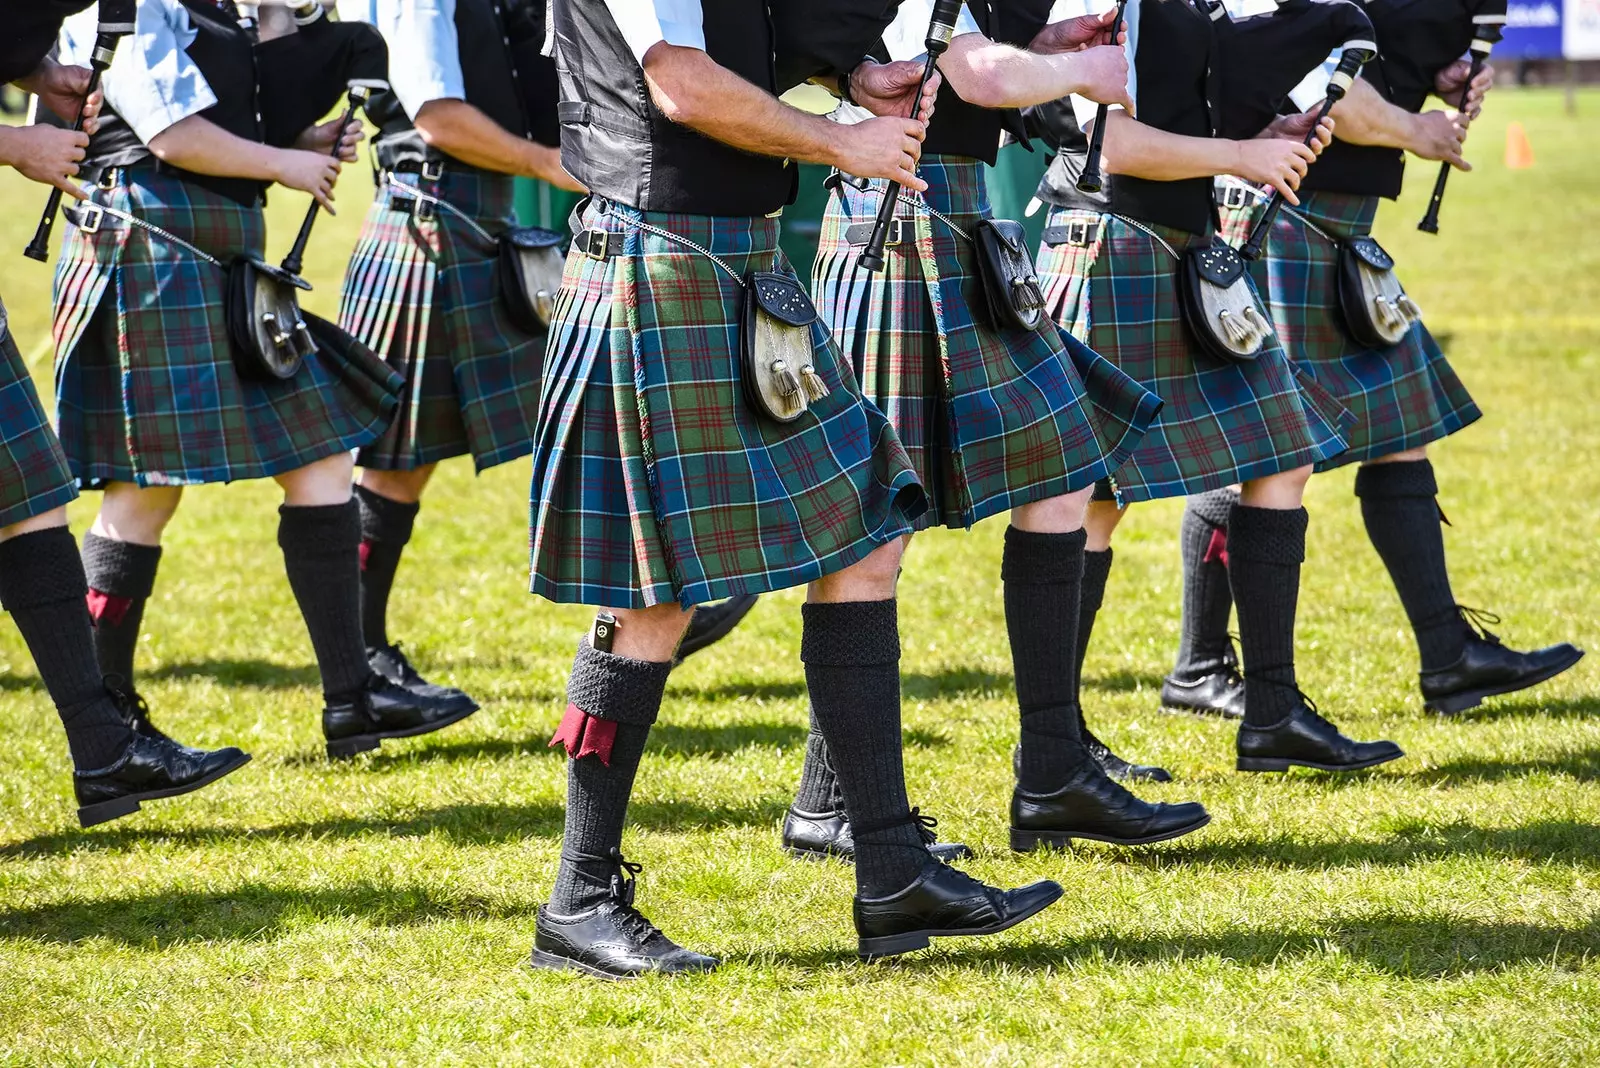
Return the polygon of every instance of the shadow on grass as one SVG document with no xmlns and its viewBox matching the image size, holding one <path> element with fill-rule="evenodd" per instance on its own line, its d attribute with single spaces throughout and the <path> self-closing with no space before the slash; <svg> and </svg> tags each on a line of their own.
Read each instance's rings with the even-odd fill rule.
<svg viewBox="0 0 1600 1068">
<path fill-rule="evenodd" d="M 1162 675 L 1128 671 L 1124 670 L 1084 678 L 1082 682 L 1083 688 L 1106 692 L 1117 693 L 1142 691 L 1159 691 L 1164 680 Z"/>
<path fill-rule="evenodd" d="M 947 968 L 1038 970 L 1101 960 L 1128 965 L 1163 964 L 1201 959 L 1222 959 L 1242 967 L 1279 967 L 1287 961 L 1340 956 L 1397 977 L 1440 979 L 1535 963 L 1570 968 L 1582 967 L 1600 951 L 1600 920 L 1577 926 L 1541 925 L 1514 922 L 1488 923 L 1439 914 L 1414 917 L 1378 914 L 1364 917 L 1335 918 L 1302 927 L 1256 927 L 1182 936 L 1100 934 L 1070 939 L 1060 943 L 1036 942 L 985 949 L 981 943 L 949 943 L 945 951 L 873 964 L 891 977 L 914 973 L 932 964 Z M 762 953 L 747 958 L 755 967 L 774 962 L 808 969 L 854 961 L 853 953 L 819 950 L 802 954 Z"/>
<path fill-rule="evenodd" d="M 1449 761 L 1411 774 L 1408 780 L 1421 783 L 1437 783 L 1489 782 L 1518 779 L 1537 774 L 1563 775 L 1585 781 L 1600 779 L 1600 749 L 1585 749 L 1554 757 L 1532 757 L 1520 760 L 1498 760 L 1487 758 L 1462 758 Z"/>
<path fill-rule="evenodd" d="M 222 657 L 188 661 L 172 661 L 151 670 L 138 672 L 139 681 L 181 681 L 194 678 L 211 679 L 223 685 L 273 689 L 312 688 L 320 686 L 320 676 L 315 665 L 288 665 L 255 658 L 230 658 Z"/>
<path fill-rule="evenodd" d="M 905 672 L 902 676 L 902 693 L 905 698 L 923 699 L 966 696 L 990 697 L 1009 693 L 1015 687 L 1010 673 L 999 673 L 982 668 L 953 666 L 933 672 Z M 727 682 L 703 686 L 669 684 L 668 701 L 675 695 L 708 700 L 735 698 L 763 700 L 796 700 L 805 698 L 807 690 L 800 674 L 801 665 L 795 660 L 796 678 L 747 682 Z"/>
<path fill-rule="evenodd" d="M 1448 719 L 1469 722 L 1518 717 L 1581 718 L 1589 719 L 1600 716 L 1600 696 L 1584 696 L 1540 699 L 1537 689 L 1517 695 L 1489 698 L 1479 707 Z"/>
</svg>

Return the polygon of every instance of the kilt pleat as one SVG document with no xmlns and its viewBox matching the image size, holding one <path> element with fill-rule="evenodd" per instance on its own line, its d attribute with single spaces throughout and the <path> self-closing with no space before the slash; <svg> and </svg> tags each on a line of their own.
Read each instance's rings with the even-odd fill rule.
<svg viewBox="0 0 1600 1068">
<path fill-rule="evenodd" d="M 913 467 L 882 413 L 865 400 L 821 322 L 812 327 L 816 369 L 832 391 L 795 422 L 781 425 L 755 415 L 743 399 L 739 377 L 737 324 L 742 288 L 703 255 L 638 227 L 642 222 L 699 243 L 737 270 L 792 270 L 777 247 L 778 220 L 667 214 L 596 202 L 586 207 L 585 226 L 608 231 L 613 252 L 605 261 L 570 252 L 552 326 L 534 453 L 531 492 L 531 591 L 554 601 L 635 609 L 674 601 L 687 606 L 738 594 L 761 593 L 797 586 L 857 562 L 874 548 L 908 532 L 926 505 Z"/>
<path fill-rule="evenodd" d="M 58 430 L 73 476 L 85 487 L 118 480 L 146 486 L 227 482 L 278 475 L 369 443 L 389 424 L 399 383 L 346 336 L 330 328 L 314 356 L 288 381 L 265 383 L 242 379 L 233 366 L 224 322 L 224 271 L 157 236 L 109 219 L 92 235 L 68 225 L 55 279 L 53 332 L 57 347 Z M 93 190 L 93 201 L 134 214 L 223 260 L 261 255 L 265 239 L 263 214 L 151 168 L 118 171 L 112 188 Z"/>
<path fill-rule="evenodd" d="M 0 527 L 5 527 L 45 513 L 76 498 L 78 490 L 57 437 L 50 426 L 35 385 L 11 333 L 6 309 L 0 304 Z"/>
<path fill-rule="evenodd" d="M 442 207 L 425 219 L 395 205 L 405 202 L 404 187 L 416 187 L 451 204 L 493 235 L 513 224 L 514 178 L 453 165 L 435 182 L 407 173 L 389 177 L 403 188 L 379 188 L 345 277 L 340 324 L 380 353 L 407 382 L 400 413 L 382 439 L 362 451 L 358 462 L 367 467 L 406 470 L 470 452 L 479 471 L 528 454 L 531 449 L 539 399 L 541 362 L 546 339 L 522 332 L 499 306 L 495 277 L 496 247 L 460 218 Z"/>
<path fill-rule="evenodd" d="M 1038 270 L 1046 286 L 1047 310 L 1067 329 L 1163 400 L 1164 406 L 1149 432 L 1112 476 L 1122 499 L 1133 501 L 1193 494 L 1317 463 L 1343 452 L 1350 414 L 1273 340 L 1254 361 L 1240 363 L 1212 358 L 1193 345 L 1180 316 L 1174 258 L 1145 232 L 1111 215 L 1057 208 L 1051 211 L 1049 226 L 1065 226 L 1076 219 L 1087 223 L 1091 237 L 1083 246 L 1066 243 L 1041 247 Z M 1203 238 L 1173 228 L 1150 226 L 1180 253 Z"/>
<path fill-rule="evenodd" d="M 1357 417 L 1346 452 L 1319 462 L 1319 470 L 1375 459 L 1437 441 L 1476 421 L 1482 413 L 1424 323 L 1417 323 L 1397 344 L 1370 350 L 1351 339 L 1343 328 L 1337 293 L 1338 259 L 1335 246 L 1288 210 L 1276 218 L 1264 256 L 1256 262 L 1257 279 L 1264 282 L 1275 327 L 1297 362 Z M 1341 239 L 1370 233 L 1379 202 L 1377 198 L 1313 191 L 1304 195 L 1298 212 L 1332 237 Z M 1260 198 L 1250 198 L 1243 206 L 1222 208 L 1225 232 L 1234 243 L 1241 242 L 1262 210 Z"/>
<path fill-rule="evenodd" d="M 928 156 L 918 166 L 930 189 L 900 209 L 915 239 L 889 248 L 883 271 L 869 272 L 856 265 L 861 246 L 848 242 L 847 227 L 873 221 L 882 196 L 882 181 L 862 190 L 850 181 L 836 181 L 825 215 L 813 279 L 817 301 L 869 398 L 888 416 L 928 491 L 931 507 L 919 524 L 963 528 L 1010 508 L 1078 490 L 1105 476 L 1131 454 L 1160 407 L 1160 400 L 1091 349 L 1047 321 L 1035 332 L 993 327 L 989 319 L 972 243 L 928 211 L 929 205 L 968 235 L 980 219 L 991 216 L 980 162 L 958 157 Z"/>
</svg>

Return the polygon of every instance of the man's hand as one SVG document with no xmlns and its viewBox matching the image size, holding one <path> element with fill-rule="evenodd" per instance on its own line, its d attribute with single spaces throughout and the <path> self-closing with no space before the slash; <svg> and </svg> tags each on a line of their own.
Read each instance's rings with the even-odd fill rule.
<svg viewBox="0 0 1600 1068">
<path fill-rule="evenodd" d="M 1294 140 L 1304 142 L 1316 118 L 1316 112 L 1306 112 L 1293 115 L 1279 116 L 1256 137 Z M 1334 119 L 1330 116 L 1324 118 L 1316 127 L 1317 132 L 1310 145 L 1319 156 L 1330 145 L 1334 136 L 1335 124 Z"/>
<path fill-rule="evenodd" d="M 103 98 L 98 90 L 88 102 L 83 99 L 91 77 L 89 68 L 78 66 L 64 66 L 47 57 L 26 79 L 19 79 L 17 83 L 20 87 L 38 96 L 41 104 L 62 120 L 72 122 L 78 115 L 81 105 L 84 110 L 84 130 L 92 135 L 97 127 L 97 118 Z"/>
<path fill-rule="evenodd" d="M 38 125 L 0 128 L 0 164 L 10 165 L 30 180 L 55 187 L 76 198 L 82 198 L 85 193 L 71 180 L 79 173 L 79 163 L 84 159 L 89 137 L 86 133 Z"/>
<path fill-rule="evenodd" d="M 1412 134 L 1405 147 L 1411 152 L 1424 159 L 1447 162 L 1453 167 L 1465 171 L 1473 169 L 1461 155 L 1466 129 L 1458 113 L 1439 110 L 1432 110 L 1414 116 Z"/>
<path fill-rule="evenodd" d="M 1281 138 L 1247 140 L 1235 142 L 1239 157 L 1230 172 L 1248 182 L 1258 185 L 1269 185 L 1281 193 L 1289 204 L 1297 206 L 1300 202 L 1295 194 L 1310 165 L 1317 158 L 1314 150 L 1300 142 Z"/>
<path fill-rule="evenodd" d="M 924 192 L 928 186 L 915 173 L 926 131 L 925 124 L 909 118 L 876 117 L 858 124 L 837 127 L 837 140 L 834 148 L 835 164 L 842 172 L 864 178 L 881 178 L 900 183 L 904 188 Z"/>
<path fill-rule="evenodd" d="M 326 155 L 332 155 L 335 137 L 339 135 L 340 120 L 336 118 L 306 128 L 295 140 L 293 147 L 300 150 L 316 152 Z M 338 158 L 343 162 L 350 163 L 358 161 L 358 146 L 366 135 L 360 120 L 352 119 L 345 127 L 339 141 Z"/>
<path fill-rule="evenodd" d="M 914 95 L 923 71 L 923 64 L 915 61 L 899 61 L 881 64 L 867 59 L 849 73 L 851 97 L 862 107 L 879 116 L 905 117 L 910 114 Z M 926 124 L 931 118 L 937 93 L 942 81 L 936 70 L 929 79 L 923 93 L 916 117 Z"/>
<path fill-rule="evenodd" d="M 1125 50 L 1117 46 L 1098 46 L 1075 53 L 1071 58 L 1071 71 L 1077 82 L 1073 92 L 1097 103 L 1122 105 L 1130 115 L 1134 114 L 1134 104 L 1128 92 L 1128 66 Z"/>
<path fill-rule="evenodd" d="M 1456 109 L 1466 113 L 1469 121 L 1475 120 L 1481 112 L 1484 97 L 1494 84 L 1495 73 L 1492 64 L 1485 63 L 1470 87 L 1466 86 L 1467 77 L 1470 72 L 1470 61 L 1463 59 L 1458 59 L 1440 71 L 1435 80 L 1435 93 Z M 1465 105 L 1462 99 L 1464 87 L 1467 91 Z"/>
<path fill-rule="evenodd" d="M 1054 54 L 1074 52 L 1097 46 L 1126 43 L 1126 27 L 1119 28 L 1118 39 L 1113 41 L 1110 34 L 1111 25 L 1116 19 L 1116 8 L 1097 15 L 1082 16 L 1046 25 L 1030 43 L 1028 50 L 1040 54 Z"/>
</svg>

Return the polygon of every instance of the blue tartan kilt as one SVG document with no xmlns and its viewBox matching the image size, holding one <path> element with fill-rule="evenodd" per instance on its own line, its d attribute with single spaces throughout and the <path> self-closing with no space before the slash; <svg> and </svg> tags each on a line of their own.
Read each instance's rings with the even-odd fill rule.
<svg viewBox="0 0 1600 1068">
<path fill-rule="evenodd" d="M 755 414 L 743 397 L 737 340 L 743 286 L 701 253 L 640 227 L 644 224 L 694 242 L 722 259 L 741 278 L 752 269 L 794 274 L 778 248 L 778 220 L 646 212 L 596 199 L 585 208 L 583 227 L 607 232 L 610 253 L 602 259 L 570 251 L 552 325 L 534 450 L 531 495 L 531 591 L 553 601 L 636 609 L 676 601 L 685 607 L 738 594 L 770 592 L 799 585 L 841 569 L 907 532 L 926 505 L 914 468 L 882 413 L 864 399 L 821 322 L 812 327 L 815 370 L 830 391 L 795 422 L 780 424 Z"/>
<path fill-rule="evenodd" d="M 75 499 L 78 491 L 59 442 L 48 421 L 35 386 L 9 328 L 8 313 L 0 303 L 0 527 L 7 527 L 50 511 Z"/>
<path fill-rule="evenodd" d="M 917 174 L 930 184 L 925 194 L 901 202 L 900 241 L 888 247 L 884 269 L 869 273 L 856 262 L 865 240 L 849 241 L 848 227 L 873 223 L 886 183 L 872 181 L 865 190 L 847 176 L 833 179 L 813 280 L 817 303 L 868 396 L 889 418 L 928 490 L 932 506 L 919 525 L 964 528 L 997 513 L 1087 487 L 1123 462 L 1142 438 L 1161 404 L 1158 398 L 1048 319 L 1035 332 L 998 327 L 990 322 L 971 237 L 975 224 L 991 216 L 981 163 L 959 156 L 928 156 L 921 160 Z"/>
</svg>

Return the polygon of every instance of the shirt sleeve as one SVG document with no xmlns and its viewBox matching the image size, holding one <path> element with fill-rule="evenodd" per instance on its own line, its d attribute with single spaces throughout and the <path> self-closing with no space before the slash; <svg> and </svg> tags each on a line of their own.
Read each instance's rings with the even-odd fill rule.
<svg viewBox="0 0 1600 1068">
<path fill-rule="evenodd" d="M 656 44 L 662 43 L 705 50 L 704 19 L 700 0 L 604 0 L 635 59 L 642 65 L 645 54 Z"/>
<path fill-rule="evenodd" d="M 926 41 L 933 10 L 933 0 L 907 0 L 900 4 L 894 20 L 884 32 L 883 41 L 890 59 L 895 61 L 920 59 L 927 54 Z M 953 36 L 982 32 L 963 3 Z"/>
<path fill-rule="evenodd" d="M 214 92 L 186 52 L 197 36 L 185 10 L 176 0 L 144 0 L 138 6 L 134 34 L 120 42 L 111 66 L 102 79 L 107 103 L 145 144 L 183 119 L 204 111 L 218 103 Z M 63 63 L 88 65 L 96 34 L 97 14 L 91 9 L 66 20 L 60 40 L 60 56 Z"/>
<path fill-rule="evenodd" d="M 340 8 L 341 16 L 372 23 L 384 37 L 389 50 L 390 87 L 407 115 L 414 120 L 424 104 L 441 99 L 465 99 L 466 95 L 455 26 L 455 0 L 344 0 Z"/>
<path fill-rule="evenodd" d="M 1129 98 L 1138 104 L 1136 59 L 1139 40 L 1140 0 L 1128 0 L 1124 10 L 1123 23 L 1126 32 L 1125 51 L 1128 69 L 1127 89 Z M 1078 95 L 1073 95 L 1071 99 L 1074 116 L 1080 128 L 1086 130 L 1098 115 L 1100 104 Z M 1111 104 L 1110 110 L 1124 110 L 1121 104 Z"/>
<path fill-rule="evenodd" d="M 1319 66 L 1311 71 L 1290 93 L 1289 99 L 1301 113 L 1310 111 L 1318 107 L 1326 97 L 1327 89 L 1340 57 L 1339 51 L 1335 51 Z"/>
</svg>

